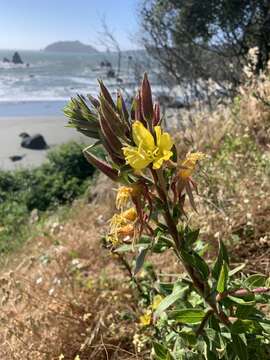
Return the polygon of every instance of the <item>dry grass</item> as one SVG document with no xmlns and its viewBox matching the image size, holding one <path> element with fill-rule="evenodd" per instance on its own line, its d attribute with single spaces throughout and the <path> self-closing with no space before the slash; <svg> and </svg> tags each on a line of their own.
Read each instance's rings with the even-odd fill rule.
<svg viewBox="0 0 270 360">
<path fill-rule="evenodd" d="M 59 359 L 63 353 L 64 359 L 74 359 L 78 354 L 81 359 L 124 359 L 141 358 L 134 354 L 132 339 L 134 331 L 134 324 L 137 319 L 136 308 L 133 304 L 133 294 L 121 271 L 108 252 L 101 248 L 99 239 L 103 232 L 106 219 L 109 215 L 106 204 L 102 206 L 77 203 L 74 207 L 72 217 L 66 224 L 56 226 L 54 221 L 39 238 L 35 239 L 36 245 L 28 244 L 19 256 L 13 271 L 1 274 L 2 301 L 1 322 L 2 326 L 0 338 L 1 343 L 0 354 L 0 359 Z"/>
<path fill-rule="evenodd" d="M 78 355 L 82 359 L 145 359 L 150 357 L 146 354 L 136 354 L 133 344 L 133 337 L 138 327 L 137 320 L 140 314 L 136 304 L 136 293 L 132 290 L 123 270 L 112 256 L 101 247 L 100 239 L 106 228 L 107 221 L 114 209 L 114 185 L 104 177 L 99 177 L 94 191 L 88 195 L 90 203 L 78 201 L 74 204 L 67 222 L 63 224 L 55 218 L 50 219 L 37 238 L 31 240 L 16 256 L 12 255 L 1 274 L 2 302 L 0 341 L 0 359 L 16 359 L 74 359 Z M 241 95 L 232 106 L 218 108 L 213 114 L 201 113 L 192 120 L 188 129 L 177 132 L 176 143 L 184 157 L 187 151 L 201 150 L 208 154 L 208 159 L 204 162 L 196 180 L 199 184 L 200 196 L 197 200 L 199 214 L 191 213 L 190 222 L 201 227 L 201 238 L 210 245 L 209 258 L 217 249 L 217 240 L 222 239 L 230 245 L 234 263 L 247 262 L 246 272 L 260 271 L 269 274 L 270 268 L 270 208 L 267 196 L 270 189 L 269 126 L 270 120 L 270 82 L 269 77 L 252 80 L 249 85 L 241 89 Z M 177 273 L 181 270 L 178 264 L 172 261 L 173 257 L 169 254 L 152 258 L 161 277 L 163 273 Z"/>
</svg>

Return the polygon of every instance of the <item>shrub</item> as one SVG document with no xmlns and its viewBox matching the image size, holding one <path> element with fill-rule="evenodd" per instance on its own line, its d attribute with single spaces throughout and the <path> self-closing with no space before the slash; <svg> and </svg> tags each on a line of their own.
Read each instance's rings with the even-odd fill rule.
<svg viewBox="0 0 270 360">
<path fill-rule="evenodd" d="M 59 205 L 69 203 L 77 197 L 83 194 L 89 184 L 89 180 L 94 172 L 94 167 L 87 162 L 81 151 L 83 146 L 74 142 L 70 142 L 48 152 L 47 161 L 38 168 L 13 171 L 0 171 L 0 252 L 10 249 L 17 241 L 20 242 L 27 232 L 28 220 L 30 212 L 34 209 L 41 211 L 45 211 L 49 209 L 54 209 Z"/>
</svg>

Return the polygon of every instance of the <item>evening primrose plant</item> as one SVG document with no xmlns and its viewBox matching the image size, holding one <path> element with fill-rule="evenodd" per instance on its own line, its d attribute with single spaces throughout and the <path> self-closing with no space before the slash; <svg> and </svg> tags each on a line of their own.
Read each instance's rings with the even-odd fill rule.
<svg viewBox="0 0 270 360">
<path fill-rule="evenodd" d="M 270 359 L 270 322 L 262 311 L 262 306 L 269 303 L 269 281 L 264 275 L 258 274 L 247 276 L 241 274 L 242 266 L 232 269 L 229 262 L 229 257 L 224 244 L 220 240 L 217 258 L 210 265 L 204 258 L 205 247 L 199 239 L 199 229 L 192 229 L 188 221 L 188 211 L 196 211 L 194 194 L 198 193 L 197 185 L 192 176 L 196 170 L 197 163 L 205 158 L 205 154 L 198 152 L 186 154 L 178 154 L 176 145 L 171 135 L 163 129 L 159 104 L 153 104 L 150 85 L 146 75 L 129 111 L 120 92 L 115 102 L 102 81 L 99 82 L 100 90 L 98 98 L 80 95 L 70 100 L 64 111 L 69 120 L 69 125 L 94 140 L 94 144 L 83 150 L 87 160 L 119 185 L 116 197 L 116 211 L 109 223 L 109 229 L 105 239 L 107 248 L 121 257 L 143 296 L 139 332 L 136 336 L 136 345 L 141 334 L 153 348 L 148 357 L 159 360 L 178 359 Z M 168 251 L 172 251 L 177 262 L 181 263 L 184 270 L 173 283 L 162 282 L 157 275 L 152 276 L 152 281 L 144 281 L 137 275 L 144 267 L 148 254 L 157 253 L 164 257 Z M 123 258 L 125 253 L 134 258 L 134 268 Z M 104 149 L 103 156 L 97 155 L 102 153 L 95 150 L 100 147 Z M 187 199 L 191 206 L 186 205 Z M 154 274 L 153 266 L 150 273 Z"/>
</svg>

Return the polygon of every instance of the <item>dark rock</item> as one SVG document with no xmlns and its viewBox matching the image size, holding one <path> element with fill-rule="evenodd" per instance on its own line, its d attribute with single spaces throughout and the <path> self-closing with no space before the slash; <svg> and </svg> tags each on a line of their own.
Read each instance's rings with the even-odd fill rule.
<svg viewBox="0 0 270 360">
<path fill-rule="evenodd" d="M 25 148 L 32 149 L 41 150 L 49 148 L 44 138 L 41 134 L 36 134 L 32 136 L 26 133 L 21 133 L 20 136 L 22 139 L 21 146 Z"/>
<path fill-rule="evenodd" d="M 4 63 L 10 63 L 10 60 L 8 58 L 4 57 L 3 60 Z"/>
<path fill-rule="evenodd" d="M 119 77 L 116 79 L 117 83 L 123 83 L 123 79 Z"/>
<path fill-rule="evenodd" d="M 12 62 L 15 64 L 23 64 L 23 62 L 18 52 L 15 52 L 12 58 Z"/>
<path fill-rule="evenodd" d="M 114 78 L 115 76 L 115 71 L 112 69 L 110 69 L 107 73 L 107 77 L 110 78 Z"/>
<path fill-rule="evenodd" d="M 9 157 L 9 159 L 13 162 L 19 161 L 23 159 L 26 155 L 25 154 L 23 155 L 14 155 Z"/>
</svg>

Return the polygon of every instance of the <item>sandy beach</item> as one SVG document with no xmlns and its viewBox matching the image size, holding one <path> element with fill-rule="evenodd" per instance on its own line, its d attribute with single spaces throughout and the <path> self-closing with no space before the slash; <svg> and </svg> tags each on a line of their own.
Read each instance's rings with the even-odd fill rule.
<svg viewBox="0 0 270 360">
<path fill-rule="evenodd" d="M 77 132 L 73 129 L 65 127 L 67 120 L 64 116 L 46 116 L 24 117 L 4 117 L 0 117 L 0 170 L 10 170 L 23 167 L 31 167 L 40 165 L 45 159 L 48 150 L 31 150 L 20 147 L 21 139 L 19 133 L 26 132 L 31 135 L 38 133 L 42 134 L 50 148 L 51 149 L 70 140 L 83 141 L 87 143 L 87 138 Z M 15 155 L 26 155 L 21 161 L 13 162 L 8 158 Z"/>
</svg>

